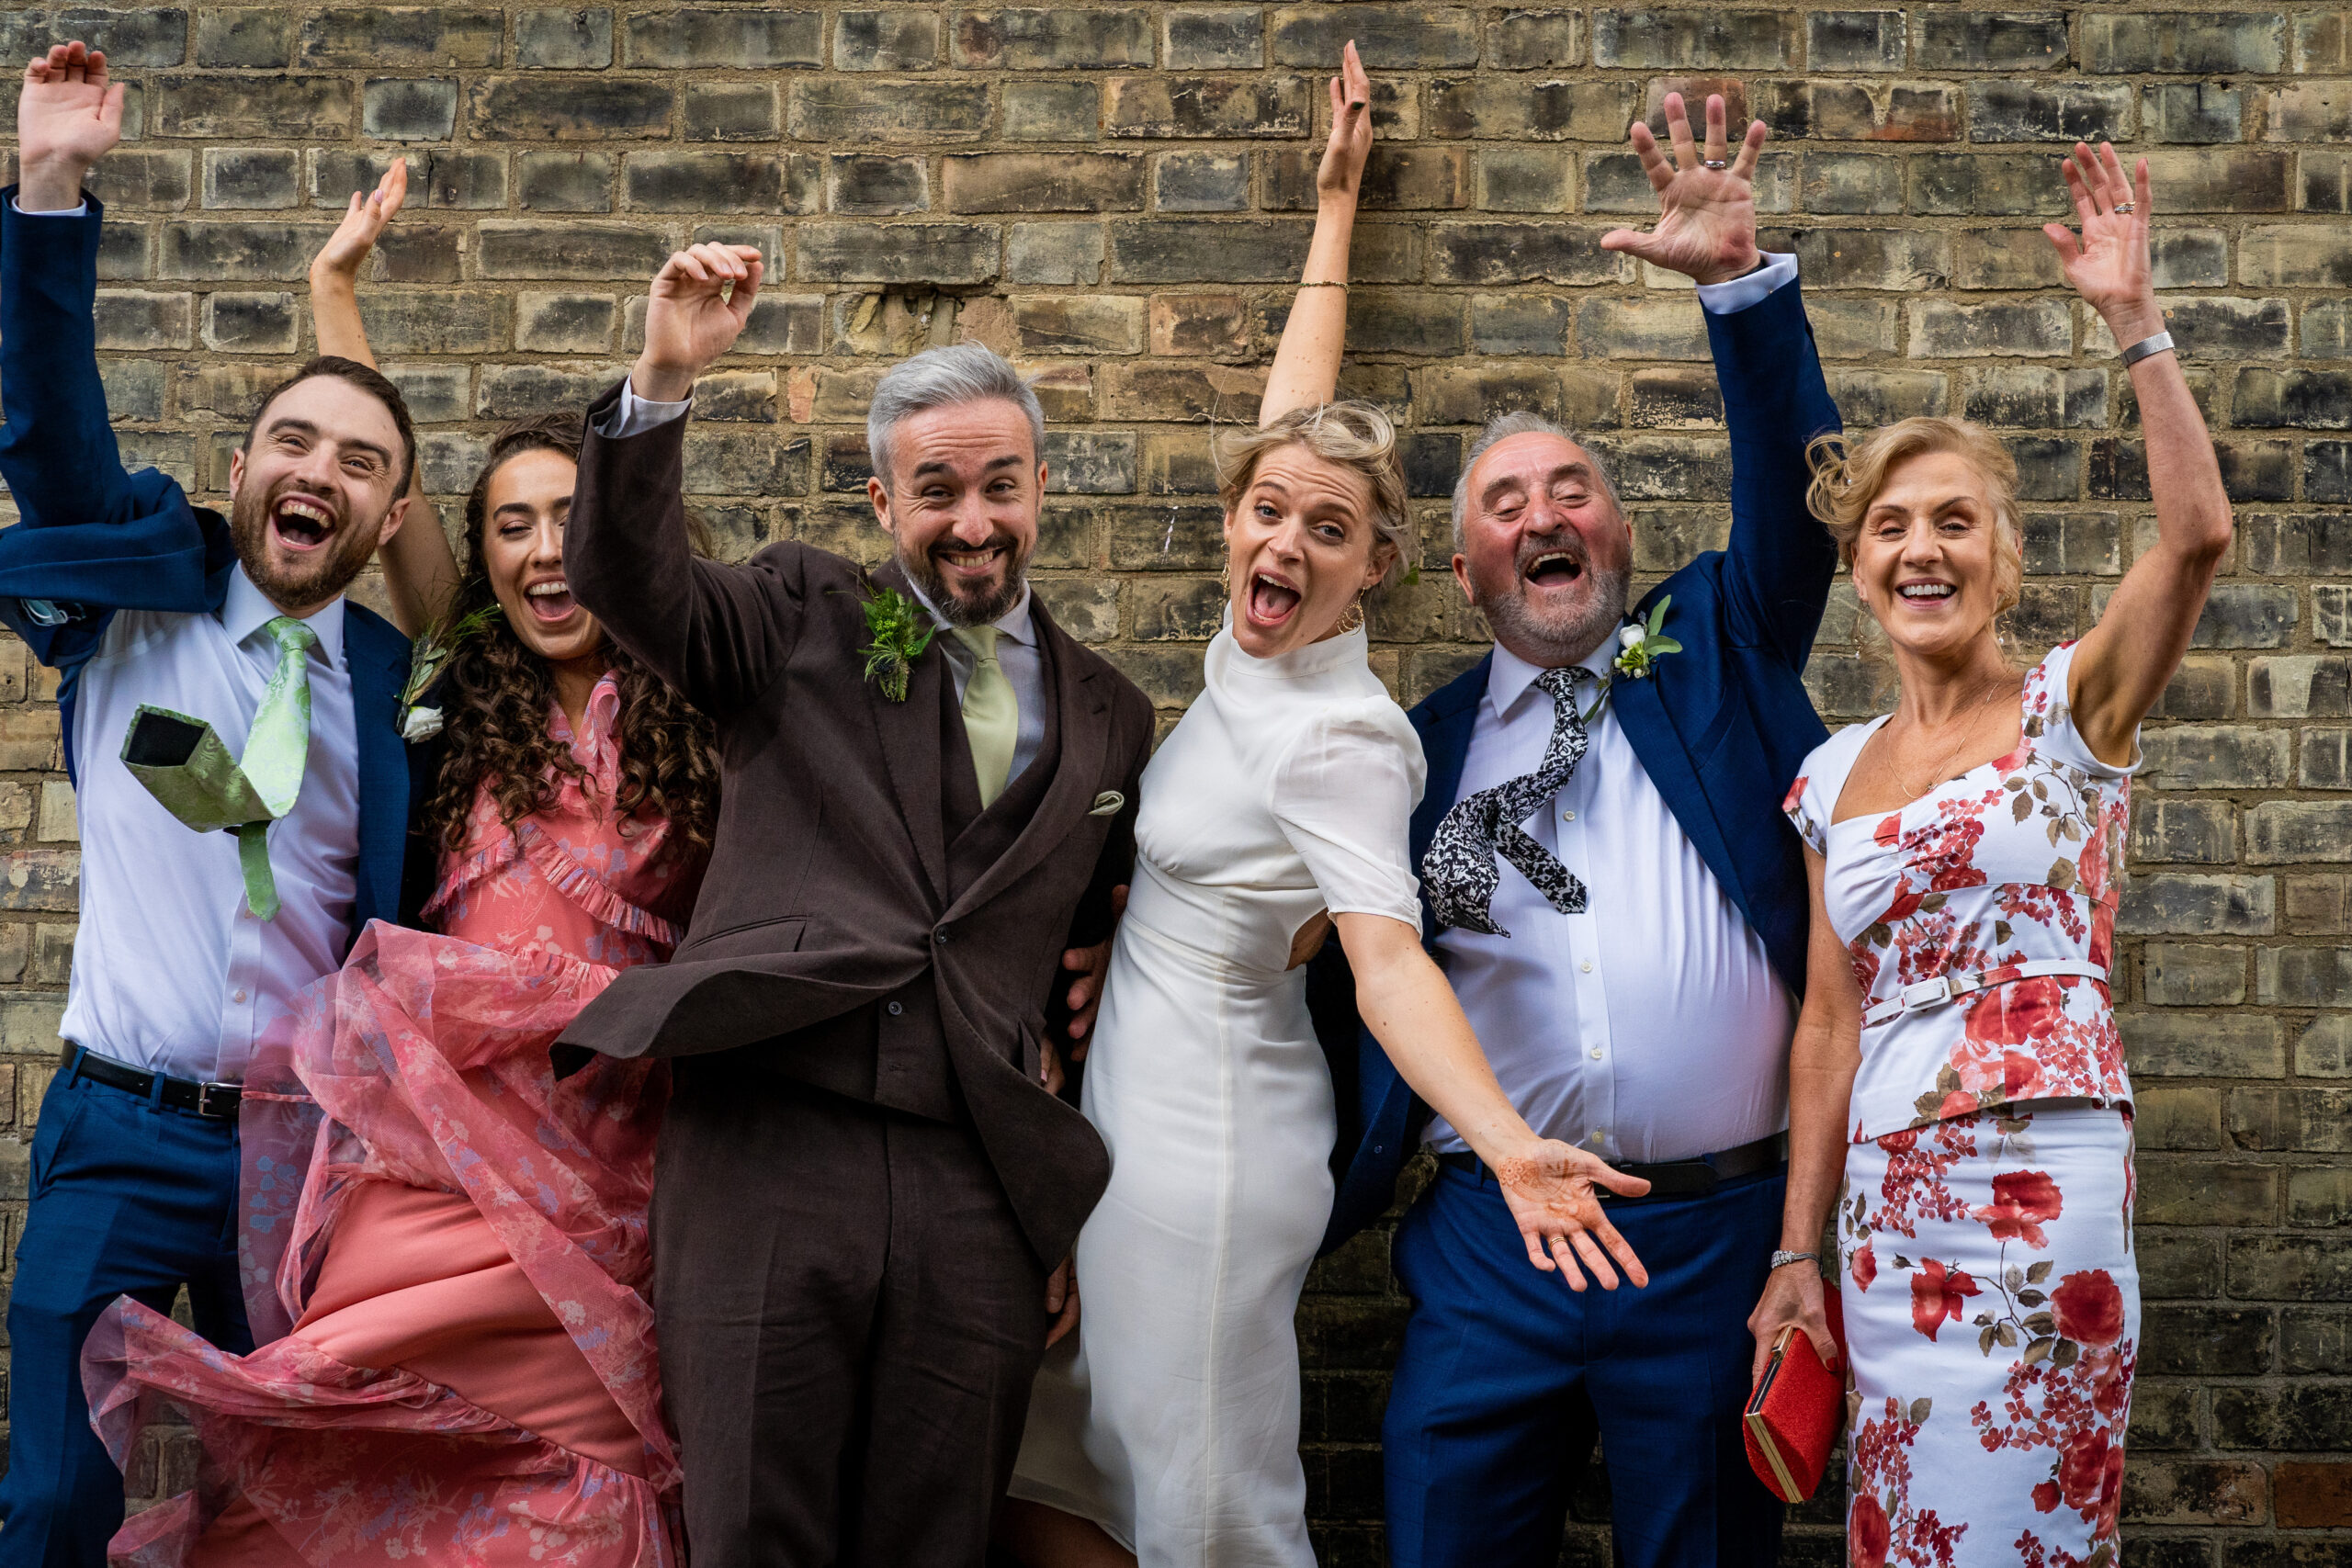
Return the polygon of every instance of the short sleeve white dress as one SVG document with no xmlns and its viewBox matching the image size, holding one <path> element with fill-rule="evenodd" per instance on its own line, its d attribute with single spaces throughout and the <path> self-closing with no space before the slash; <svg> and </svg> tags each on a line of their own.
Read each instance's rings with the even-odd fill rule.
<svg viewBox="0 0 2352 1568">
<path fill-rule="evenodd" d="M 1206 685 L 1143 775 L 1133 894 L 1116 939 L 1080 1105 L 1110 1147 L 1112 1180 L 1076 1246 L 1083 1304 L 1079 1331 L 1050 1353 L 1038 1380 L 1011 1493 L 1097 1521 L 1151 1568 L 1313 1568 L 1297 1442 L 1301 1389 L 1293 1314 L 1332 1202 L 1333 1088 L 1305 1004 L 1305 969 L 1289 967 L 1295 939 L 1322 910 L 1384 915 L 1419 928 L 1419 888 L 1408 865 L 1408 824 L 1426 780 L 1423 753 L 1407 718 L 1370 670 L 1362 630 L 1264 660 L 1243 652 L 1226 628 L 1206 651 Z"/>
</svg>

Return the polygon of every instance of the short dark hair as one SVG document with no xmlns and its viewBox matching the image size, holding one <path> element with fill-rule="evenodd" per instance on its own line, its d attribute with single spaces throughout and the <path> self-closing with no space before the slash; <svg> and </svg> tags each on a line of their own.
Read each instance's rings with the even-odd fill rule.
<svg viewBox="0 0 2352 1568">
<path fill-rule="evenodd" d="M 239 449 L 250 456 L 251 443 L 264 415 L 275 401 L 301 382 L 320 377 L 333 377 L 345 380 L 381 401 L 393 419 L 401 445 L 401 463 L 399 482 L 393 493 L 395 501 L 408 493 L 416 466 L 417 446 L 413 419 L 399 388 L 378 370 L 360 362 L 335 355 L 320 355 L 311 360 L 262 394 Z"/>
</svg>

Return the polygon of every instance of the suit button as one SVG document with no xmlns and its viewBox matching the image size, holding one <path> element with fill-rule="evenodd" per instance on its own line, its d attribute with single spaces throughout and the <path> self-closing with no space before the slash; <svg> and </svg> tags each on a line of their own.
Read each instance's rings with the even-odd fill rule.
<svg viewBox="0 0 2352 1568">
<path fill-rule="evenodd" d="M 892 1001 L 887 1004 L 887 1010 L 889 1015 L 894 1017 L 902 1015 L 903 1008 L 899 1002 Z"/>
<path fill-rule="evenodd" d="M 942 930 L 935 932 L 935 942 L 940 945 L 945 945 L 949 940 L 949 935 L 946 931 Z"/>
</svg>

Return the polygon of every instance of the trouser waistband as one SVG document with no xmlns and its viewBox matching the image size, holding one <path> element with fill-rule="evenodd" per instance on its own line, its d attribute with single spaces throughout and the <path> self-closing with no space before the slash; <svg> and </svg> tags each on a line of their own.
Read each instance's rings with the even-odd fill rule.
<svg viewBox="0 0 2352 1568">
<path fill-rule="evenodd" d="M 77 1077 L 142 1098 L 156 1099 L 164 1107 L 189 1111 L 207 1119 L 232 1120 L 238 1115 L 242 1092 L 240 1084 L 200 1081 L 140 1069 L 67 1042 L 61 1055 L 61 1069 L 70 1081 Z"/>
<path fill-rule="evenodd" d="M 1627 1175 L 1648 1180 L 1651 1185 L 1645 1200 L 1702 1197 L 1712 1194 L 1721 1183 L 1773 1170 L 1787 1162 L 1787 1134 L 1777 1134 L 1728 1149 L 1682 1160 L 1649 1163 L 1611 1162 L 1612 1168 Z M 1476 1156 L 1463 1151 L 1438 1155 L 1439 1164 L 1471 1174 L 1483 1180 L 1489 1172 Z M 1633 1201 L 1605 1190 L 1596 1188 L 1597 1195 L 1605 1202 Z"/>
</svg>

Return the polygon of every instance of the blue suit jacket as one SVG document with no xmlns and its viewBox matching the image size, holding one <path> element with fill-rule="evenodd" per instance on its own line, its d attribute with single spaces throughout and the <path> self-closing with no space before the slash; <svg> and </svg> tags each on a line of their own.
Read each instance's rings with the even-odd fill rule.
<svg viewBox="0 0 2352 1568">
<path fill-rule="evenodd" d="M 1663 594 L 1673 597 L 1664 629 L 1683 645 L 1644 681 L 1618 680 L 1611 701 L 1634 750 L 1692 844 L 1761 938 L 1775 969 L 1799 996 L 1804 988 L 1809 897 L 1799 840 L 1779 809 L 1804 756 L 1827 737 L 1801 680 L 1837 566 L 1834 545 L 1805 507 L 1808 440 L 1841 425 L 1823 377 L 1797 284 L 1790 282 L 1747 310 L 1705 317 L 1725 410 L 1734 465 L 1733 525 L 1727 549 L 1703 553 L 1643 598 L 1640 614 Z M 1333 1158 L 1339 1188 L 1324 1249 L 1337 1246 L 1378 1217 L 1392 1201 L 1396 1176 L 1430 1117 L 1377 1043 L 1354 1019 L 1344 960 L 1330 942 L 1309 987 L 1340 1102 L 1340 1145 Z M 1454 803 L 1492 654 L 1410 712 L 1428 760 L 1428 788 L 1409 827 L 1412 863 L 1419 865 L 1439 823 Z M 1425 900 L 1424 931 L 1435 931 Z"/>
<path fill-rule="evenodd" d="M 0 425 L 0 470 L 23 519 L 0 534 L 0 618 L 62 675 L 60 705 L 71 767 L 76 679 L 119 609 L 216 614 L 237 562 L 226 522 L 215 512 L 193 507 L 175 480 L 153 468 L 126 474 L 110 424 L 95 355 L 94 303 L 102 209 L 93 197 L 79 219 L 18 214 L 14 186 L 0 194 L 0 397 L 6 397 L 6 423 Z M 394 919 L 398 911 L 411 801 L 410 767 L 399 729 L 399 698 L 409 671 L 410 641 L 388 622 L 356 603 L 346 605 L 345 657 L 351 679 L 358 743 L 359 855 L 354 934 L 371 918 Z"/>
</svg>

